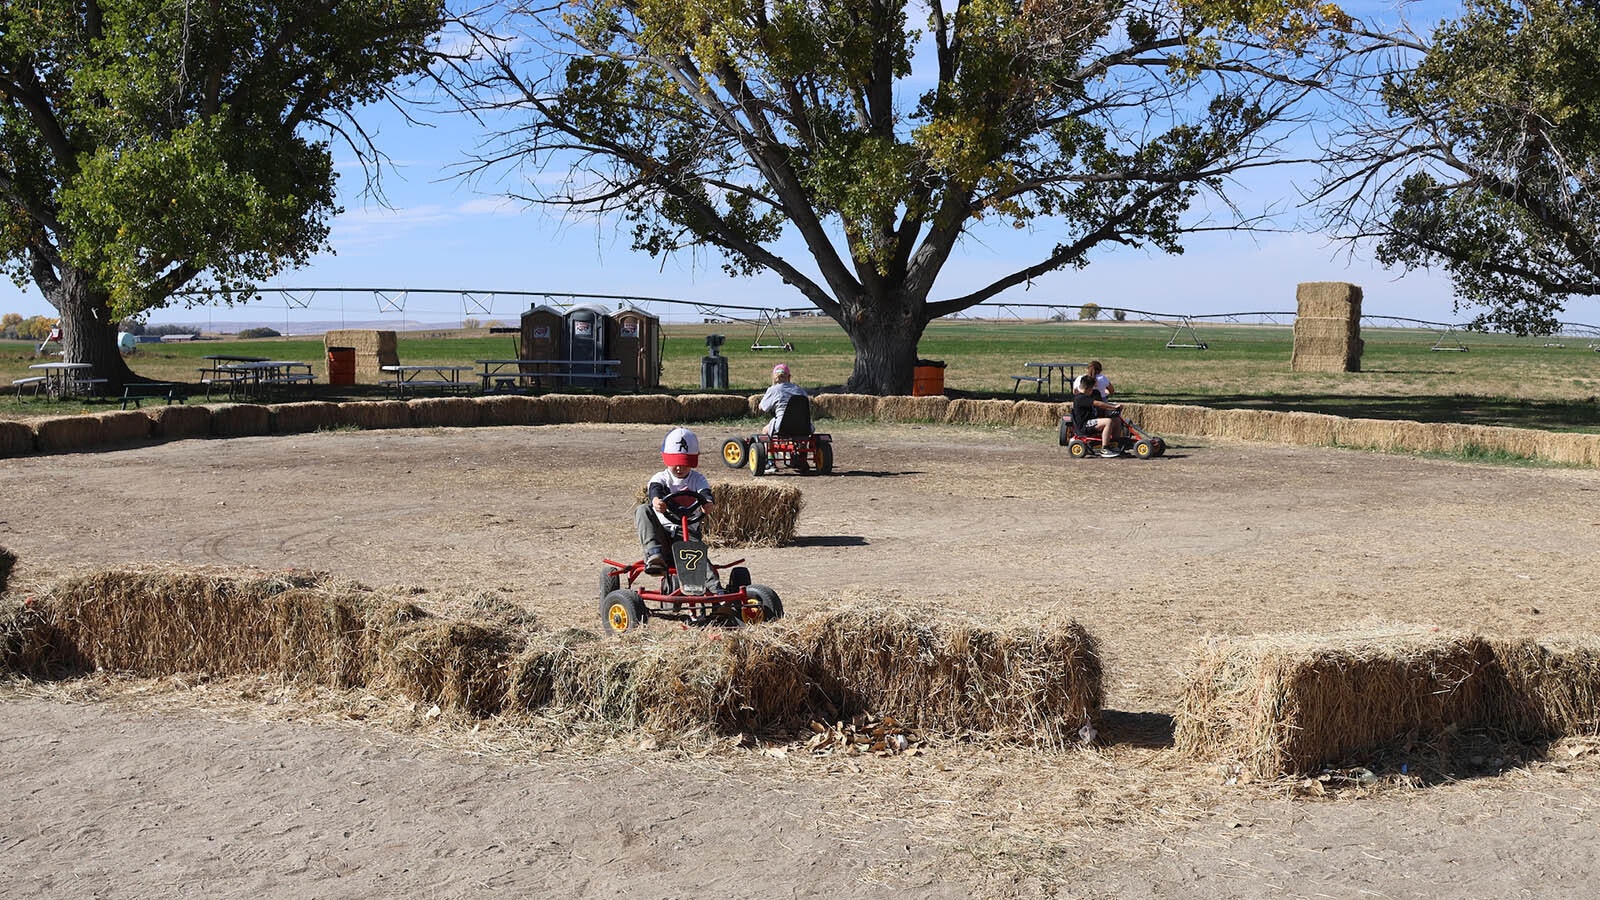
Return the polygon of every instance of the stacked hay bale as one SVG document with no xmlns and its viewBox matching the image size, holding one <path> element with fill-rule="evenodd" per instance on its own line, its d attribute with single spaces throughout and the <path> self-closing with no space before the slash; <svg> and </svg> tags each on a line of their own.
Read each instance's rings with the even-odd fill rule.
<svg viewBox="0 0 1600 900">
<path fill-rule="evenodd" d="M 103 421 L 96 415 L 73 415 L 36 420 L 32 425 L 38 450 L 44 453 L 62 452 L 94 448 L 104 443 Z"/>
<path fill-rule="evenodd" d="M 748 407 L 746 398 L 734 395 L 718 394 L 695 394 L 678 397 L 684 421 L 699 422 L 738 418 L 748 414 Z"/>
<path fill-rule="evenodd" d="M 1175 747 L 1198 759 L 1223 761 L 1259 778 L 1310 774 L 1322 766 L 1405 739 L 1440 742 L 1457 729 L 1492 723 L 1502 703 L 1500 671 L 1488 642 L 1474 635 L 1443 632 L 1433 627 L 1395 625 L 1316 635 L 1281 635 L 1214 639 L 1199 647 L 1186 674 L 1175 724 Z"/>
<path fill-rule="evenodd" d="M 389 376 L 381 370 L 382 365 L 399 365 L 396 331 L 386 331 L 350 329 L 327 331 L 324 338 L 325 348 L 344 347 L 355 349 L 355 383 L 360 384 L 377 384 Z"/>
<path fill-rule="evenodd" d="M 612 423 L 656 424 L 670 424 L 683 420 L 683 409 L 677 397 L 669 395 L 617 395 L 609 398 L 607 418 Z"/>
<path fill-rule="evenodd" d="M 886 396 L 878 399 L 874 415 L 879 422 L 943 422 L 946 418 L 950 399 L 942 395 L 935 396 Z"/>
<path fill-rule="evenodd" d="M 478 427 L 481 423 L 480 405 L 473 398 L 461 397 L 428 397 L 409 401 L 411 426 L 420 428 L 439 427 Z"/>
<path fill-rule="evenodd" d="M 155 407 L 142 411 L 151 421 L 151 437 L 162 440 L 175 440 L 208 436 L 211 432 L 211 411 L 207 406 L 192 406 L 174 405 Z"/>
<path fill-rule="evenodd" d="M 1294 340 L 1290 370 L 1300 372 L 1358 372 L 1364 344 L 1360 336 L 1360 324 L 1362 289 L 1357 285 L 1340 282 L 1308 282 L 1297 286 L 1297 316 L 1294 326 Z"/>
<path fill-rule="evenodd" d="M 1013 424 L 1016 415 L 1015 404 L 1008 400 L 978 400 L 962 398 L 951 400 L 947 410 L 947 421 L 952 424 L 993 425 L 1009 426 Z"/>
<path fill-rule="evenodd" d="M 269 407 L 258 404 L 230 404 L 211 408 L 210 419 L 212 434 L 219 437 L 231 437 L 264 435 L 270 433 L 271 417 Z"/>
<path fill-rule="evenodd" d="M 279 405 L 271 408 L 271 427 L 273 432 L 286 434 L 305 433 L 334 428 L 339 422 L 339 411 L 338 404 L 324 401 L 306 401 Z"/>
</svg>

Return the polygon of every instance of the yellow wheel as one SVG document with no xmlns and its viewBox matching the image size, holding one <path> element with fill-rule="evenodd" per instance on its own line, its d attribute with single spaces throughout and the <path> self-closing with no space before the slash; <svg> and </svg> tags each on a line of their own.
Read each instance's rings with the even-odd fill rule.
<svg viewBox="0 0 1600 900">
<path fill-rule="evenodd" d="M 731 468 L 741 468 L 745 465 L 748 451 L 747 446 L 743 439 L 735 438 L 729 438 L 722 444 L 722 458 L 725 465 Z"/>
<path fill-rule="evenodd" d="M 1088 453 L 1088 446 L 1084 441 L 1073 439 L 1068 444 L 1068 451 L 1070 456 L 1074 458 L 1084 458 Z"/>
<path fill-rule="evenodd" d="M 611 592 L 601 600 L 600 610 L 604 627 L 612 634 L 621 634 L 644 626 L 648 620 L 649 614 L 638 592 L 618 589 Z"/>
</svg>

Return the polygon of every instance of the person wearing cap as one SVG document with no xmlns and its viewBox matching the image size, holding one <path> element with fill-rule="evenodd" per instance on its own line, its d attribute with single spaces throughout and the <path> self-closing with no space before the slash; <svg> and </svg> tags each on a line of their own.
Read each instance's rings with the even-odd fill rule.
<svg viewBox="0 0 1600 900">
<path fill-rule="evenodd" d="M 761 433 L 767 435 L 776 433 L 790 398 L 797 396 L 809 396 L 804 389 L 792 383 L 790 369 L 786 364 L 780 363 L 772 367 L 772 385 L 767 390 L 758 404 L 760 411 L 772 413 L 773 418 L 761 428 Z"/>
<path fill-rule="evenodd" d="M 652 575 L 664 575 L 667 570 L 667 563 L 663 550 L 680 521 L 669 513 L 665 498 L 675 493 L 690 492 L 700 495 L 703 504 L 701 519 L 712 510 L 713 498 L 711 487 L 704 475 L 697 471 L 699 452 L 698 438 L 693 431 L 679 427 L 668 432 L 661 447 L 661 457 L 666 468 L 653 476 L 647 484 L 645 501 L 636 507 L 636 525 L 645 556 L 645 573 Z"/>
</svg>

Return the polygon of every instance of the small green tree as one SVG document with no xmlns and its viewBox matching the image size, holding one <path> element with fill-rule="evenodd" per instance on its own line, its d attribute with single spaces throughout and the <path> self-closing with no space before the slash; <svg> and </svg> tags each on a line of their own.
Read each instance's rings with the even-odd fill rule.
<svg viewBox="0 0 1600 900">
<path fill-rule="evenodd" d="M 1078 312 L 1078 319 L 1088 321 L 1097 320 L 1101 312 L 1099 305 L 1091 302 L 1080 305 Z"/>
</svg>

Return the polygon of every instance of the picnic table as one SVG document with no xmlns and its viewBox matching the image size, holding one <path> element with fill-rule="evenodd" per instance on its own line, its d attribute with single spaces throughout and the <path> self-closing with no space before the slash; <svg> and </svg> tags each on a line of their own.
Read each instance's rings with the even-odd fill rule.
<svg viewBox="0 0 1600 900">
<path fill-rule="evenodd" d="M 580 384 L 593 387 L 610 386 L 619 377 L 621 360 L 569 360 L 481 359 L 475 360 L 484 393 L 501 392 L 530 387 L 538 391 L 550 385 Z"/>
<path fill-rule="evenodd" d="M 29 370 L 40 371 L 41 375 L 15 381 L 19 395 L 26 382 L 31 382 L 35 393 L 42 389 L 52 398 L 59 399 L 92 393 L 105 383 L 107 379 L 88 377 L 94 366 L 87 363 L 50 362 L 29 365 Z M 32 380 L 41 377 L 42 382 Z"/>
<path fill-rule="evenodd" d="M 1036 370 L 1038 374 L 1031 373 L 1019 376 L 1012 376 L 1014 383 L 1013 392 L 1016 393 L 1022 383 L 1032 383 L 1035 387 L 1035 393 L 1043 392 L 1049 394 L 1057 393 L 1053 386 L 1058 377 L 1061 388 L 1060 393 L 1071 394 L 1072 383 L 1076 376 L 1076 368 L 1088 366 L 1086 362 L 1025 362 L 1025 368 Z"/>
<path fill-rule="evenodd" d="M 427 389 L 458 393 L 464 391 L 470 384 L 462 380 L 463 373 L 473 372 L 474 367 L 469 365 L 431 364 L 416 364 L 412 365 L 383 365 L 380 370 L 395 377 L 379 382 L 394 391 L 396 398 L 403 398 L 408 390 L 414 393 Z"/>
<path fill-rule="evenodd" d="M 266 357 L 223 354 L 215 354 L 202 357 L 210 365 L 196 369 L 200 376 L 200 383 L 206 386 L 206 398 L 210 399 L 213 388 L 225 389 L 230 398 L 234 398 L 243 382 L 250 380 L 251 376 L 248 372 L 225 369 L 224 367 L 247 363 L 270 362 Z"/>
<path fill-rule="evenodd" d="M 231 399 L 253 399 L 261 396 L 265 391 L 276 388 L 286 388 L 314 382 L 311 364 L 299 361 L 257 360 L 221 363 L 215 367 L 220 381 L 226 378 Z"/>
</svg>

